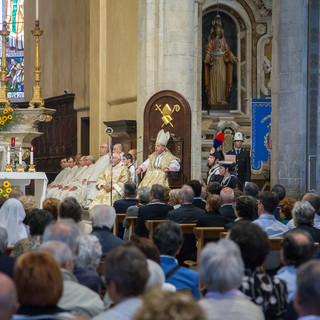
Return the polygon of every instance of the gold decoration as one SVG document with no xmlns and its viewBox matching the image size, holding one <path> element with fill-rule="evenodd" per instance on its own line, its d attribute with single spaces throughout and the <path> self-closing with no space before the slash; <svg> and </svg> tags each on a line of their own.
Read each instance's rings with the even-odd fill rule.
<svg viewBox="0 0 320 320">
<path fill-rule="evenodd" d="M 40 57 L 39 50 L 40 36 L 42 36 L 44 30 L 40 30 L 39 25 L 39 21 L 36 21 L 35 28 L 35 29 L 31 31 L 32 35 L 35 37 L 36 41 L 35 63 L 34 79 L 36 84 L 33 88 L 33 97 L 29 103 L 29 108 L 34 108 L 36 103 L 40 109 L 44 107 L 44 101 L 42 97 L 42 89 L 39 84 L 40 82 L 41 73 L 40 68 Z"/>
<path fill-rule="evenodd" d="M 10 106 L 10 101 L 7 97 L 7 88 L 6 83 L 7 73 L 6 50 L 6 38 L 10 33 L 11 32 L 7 30 L 7 24 L 4 20 L 3 24 L 3 28 L 0 32 L 0 34 L 2 37 L 2 51 L 1 66 L 0 79 L 1 77 L 0 96 L 0 104 L 4 104 L 5 108 Z"/>
<path fill-rule="evenodd" d="M 17 170 L 17 172 L 25 172 L 25 170 L 23 168 L 22 164 L 19 164 L 19 166 Z"/>
<path fill-rule="evenodd" d="M 5 172 L 13 172 L 13 170 L 10 164 L 6 164 L 6 167 Z"/>
<path fill-rule="evenodd" d="M 180 110 L 180 106 L 176 104 L 176 106 L 175 104 L 171 110 L 171 108 L 167 103 L 161 110 L 161 105 L 156 104 L 156 110 L 158 110 L 162 115 L 161 120 L 162 118 L 163 123 L 161 127 L 161 128 L 165 125 L 171 124 L 171 127 L 174 127 L 172 123 L 173 119 L 171 116 L 172 115 L 174 111 L 179 112 Z"/>
<path fill-rule="evenodd" d="M 33 164 L 30 164 L 28 172 L 36 172 L 35 168 Z"/>
</svg>

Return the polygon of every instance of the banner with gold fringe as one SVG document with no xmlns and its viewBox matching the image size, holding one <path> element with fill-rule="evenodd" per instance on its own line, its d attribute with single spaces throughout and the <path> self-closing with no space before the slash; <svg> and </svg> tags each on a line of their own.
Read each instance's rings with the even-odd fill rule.
<svg viewBox="0 0 320 320">
<path fill-rule="evenodd" d="M 251 169 L 253 173 L 260 173 L 262 170 L 263 164 L 268 162 L 270 156 L 271 146 L 271 99 L 252 99 L 252 136 L 251 159 Z"/>
</svg>

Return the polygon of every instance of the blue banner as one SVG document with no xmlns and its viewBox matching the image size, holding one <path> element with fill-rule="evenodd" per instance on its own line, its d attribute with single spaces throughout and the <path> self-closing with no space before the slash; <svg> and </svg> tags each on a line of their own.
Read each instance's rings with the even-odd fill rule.
<svg viewBox="0 0 320 320">
<path fill-rule="evenodd" d="M 251 168 L 253 173 L 258 173 L 262 171 L 262 167 L 264 163 L 267 163 L 270 155 L 271 147 L 271 99 L 252 99 L 252 137 L 251 160 Z"/>
</svg>

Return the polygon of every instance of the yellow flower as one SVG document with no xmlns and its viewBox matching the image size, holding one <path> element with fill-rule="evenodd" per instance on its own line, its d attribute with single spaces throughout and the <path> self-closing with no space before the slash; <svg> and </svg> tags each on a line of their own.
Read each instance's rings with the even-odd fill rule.
<svg viewBox="0 0 320 320">
<path fill-rule="evenodd" d="M 4 181 L 3 184 L 4 187 L 7 188 L 11 185 L 10 184 L 9 181 Z"/>
<path fill-rule="evenodd" d="M 10 121 L 12 119 L 12 115 L 8 115 L 7 117 Z"/>
<path fill-rule="evenodd" d="M 5 116 L 3 116 L 2 119 L 4 122 L 7 121 L 7 117 Z"/>
<path fill-rule="evenodd" d="M 4 194 L 3 197 L 8 198 L 8 194 Z"/>
<path fill-rule="evenodd" d="M 5 122 L 4 121 L 0 121 L 0 125 L 4 125 Z"/>
<path fill-rule="evenodd" d="M 13 112 L 13 109 L 11 108 L 8 109 L 9 112 Z"/>
<path fill-rule="evenodd" d="M 6 191 L 7 195 L 8 194 L 12 192 L 12 189 L 11 188 L 7 188 Z"/>
<path fill-rule="evenodd" d="M 0 189 L 0 194 L 4 193 L 3 192 L 3 189 L 1 187 Z"/>
<path fill-rule="evenodd" d="M 8 112 L 7 108 L 6 110 L 5 108 L 3 111 L 4 114 L 7 114 Z"/>
</svg>

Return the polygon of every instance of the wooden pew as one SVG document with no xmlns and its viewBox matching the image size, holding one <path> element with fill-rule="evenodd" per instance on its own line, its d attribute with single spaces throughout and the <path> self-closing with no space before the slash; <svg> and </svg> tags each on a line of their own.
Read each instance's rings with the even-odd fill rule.
<svg viewBox="0 0 320 320">
<path fill-rule="evenodd" d="M 151 239 L 152 240 L 155 228 L 161 223 L 162 223 L 166 220 L 146 220 L 145 223 L 145 225 L 148 231 L 148 235 L 149 239 Z"/>
<path fill-rule="evenodd" d="M 138 217 L 133 216 L 129 216 L 131 217 L 127 217 L 126 220 L 129 226 L 129 240 L 130 240 L 133 233 L 134 233 L 134 229 L 137 218 Z"/>
<path fill-rule="evenodd" d="M 199 264 L 200 258 L 200 254 L 205 244 L 205 240 L 209 240 L 220 239 L 220 234 L 225 232 L 225 231 L 224 227 L 195 227 L 194 229 L 194 233 L 196 237 L 197 245 L 197 259 L 196 263 Z"/>
<path fill-rule="evenodd" d="M 123 222 L 124 218 L 126 217 L 126 213 L 117 213 L 116 216 L 113 228 L 113 234 L 116 236 L 118 236 L 118 224 Z"/>
<path fill-rule="evenodd" d="M 272 251 L 276 251 L 280 252 L 281 244 L 281 242 L 283 238 L 269 238 L 270 249 L 270 253 Z M 264 262 L 261 266 L 261 270 L 264 272 L 266 272 L 266 262 Z"/>
</svg>

